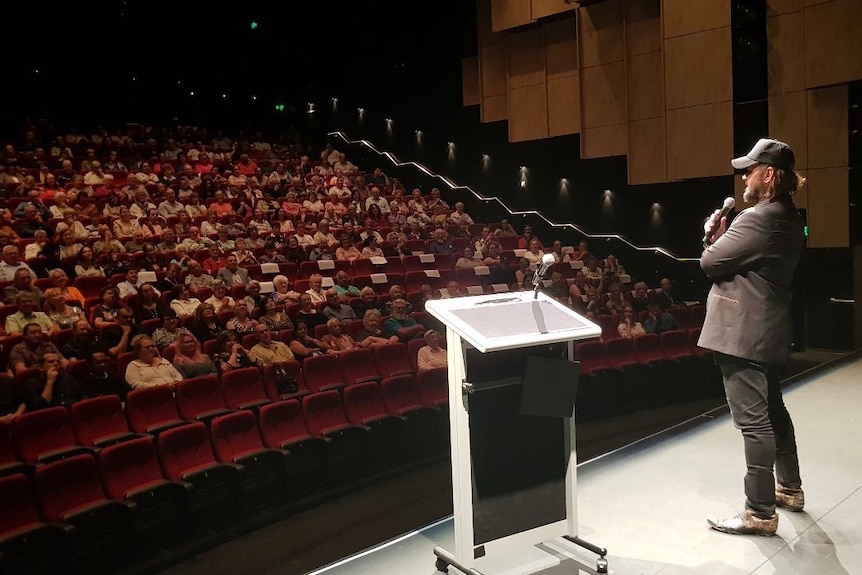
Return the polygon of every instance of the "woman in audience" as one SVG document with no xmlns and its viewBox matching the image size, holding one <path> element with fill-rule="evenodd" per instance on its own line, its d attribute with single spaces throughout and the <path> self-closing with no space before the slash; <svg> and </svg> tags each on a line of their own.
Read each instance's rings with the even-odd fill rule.
<svg viewBox="0 0 862 575">
<path fill-rule="evenodd" d="M 301 203 L 297 201 L 296 192 L 290 191 L 286 195 L 285 200 L 282 204 L 282 208 L 291 219 L 295 222 L 300 218 L 303 211 L 303 207 Z"/>
<path fill-rule="evenodd" d="M 189 210 L 190 206 L 186 206 L 186 211 L 178 213 L 178 221 L 173 227 L 174 230 L 177 237 L 187 236 L 190 232 L 191 227 L 193 227 L 192 220 Z"/>
<path fill-rule="evenodd" d="M 221 373 L 245 367 L 253 367 L 257 366 L 256 362 L 250 358 L 249 351 L 242 346 L 234 332 L 226 330 L 220 333 L 216 339 L 216 344 L 217 352 L 215 358 L 216 366 Z"/>
<path fill-rule="evenodd" d="M 131 343 L 132 351 L 136 353 L 136 358 L 129 363 L 126 369 L 125 376 L 126 382 L 134 389 L 146 387 L 153 387 L 163 385 L 174 385 L 183 378 L 174 366 L 165 359 L 159 356 L 156 345 L 149 336 L 141 334 L 134 337 Z"/>
<path fill-rule="evenodd" d="M 108 218 L 115 217 L 119 217 L 122 206 L 121 199 L 116 191 L 111 191 L 107 196 L 105 205 L 102 211 L 103 216 Z"/>
<path fill-rule="evenodd" d="M 277 303 L 274 299 L 270 299 L 265 302 L 263 312 L 259 319 L 259 323 L 262 323 L 268 326 L 270 330 L 275 332 L 280 330 L 293 329 L 294 327 L 288 315 L 282 311 L 282 305 Z"/>
<path fill-rule="evenodd" d="M 397 343 L 399 340 L 397 334 L 388 338 L 382 330 L 380 325 L 381 313 L 375 309 L 368 309 L 363 316 L 363 329 L 358 332 L 356 340 L 362 348 L 367 348 L 376 345 L 392 343 Z"/>
<path fill-rule="evenodd" d="M 74 324 L 81 319 L 86 320 L 85 314 L 80 307 L 72 305 L 68 305 L 63 296 L 62 289 L 56 288 L 50 288 L 45 291 L 45 312 L 54 323 L 58 325 L 60 329 L 71 329 Z"/>
<path fill-rule="evenodd" d="M 191 334 L 185 333 L 178 336 L 176 342 L 176 352 L 174 358 L 173 365 L 182 376 L 185 379 L 213 374 L 217 374 L 217 369 L 210 357 L 202 353 L 200 342 Z"/>
<path fill-rule="evenodd" d="M 79 306 L 83 306 L 86 299 L 79 289 L 73 286 L 69 286 L 69 279 L 66 273 L 63 269 L 57 268 L 49 271 L 49 277 L 55 287 L 60 289 L 63 297 L 68 303 L 78 302 Z"/>
<path fill-rule="evenodd" d="M 283 234 L 287 234 L 295 231 L 295 227 L 286 210 L 280 207 L 277 212 L 277 221 L 274 227 Z"/>
<path fill-rule="evenodd" d="M 118 309 L 121 304 L 119 290 L 115 285 L 109 285 L 101 289 L 100 296 L 101 303 L 94 308 L 92 312 L 93 324 L 98 331 L 103 327 L 116 323 L 116 317 Z"/>
<path fill-rule="evenodd" d="M 517 285 L 521 288 L 526 288 L 524 287 L 532 288 L 531 281 L 534 273 L 530 269 L 530 261 L 526 258 L 523 257 L 519 259 L 518 266 L 514 273 Z"/>
<path fill-rule="evenodd" d="M 61 258 L 73 258 L 79 254 L 83 246 L 78 241 L 74 234 L 73 230 L 67 229 L 61 233 L 59 245 L 59 254 Z"/>
<path fill-rule="evenodd" d="M 635 320 L 634 315 L 634 308 L 630 305 L 626 305 L 623 312 L 623 317 L 617 328 L 619 335 L 624 338 L 633 338 L 647 333 L 641 323 Z"/>
<path fill-rule="evenodd" d="M 216 315 L 214 307 L 207 303 L 201 303 L 196 309 L 191 323 L 190 330 L 195 337 L 202 343 L 211 339 L 215 339 L 222 330 L 218 325 L 216 321 Z"/>
<path fill-rule="evenodd" d="M 622 285 L 618 282 L 614 282 L 609 285 L 608 292 L 608 298 L 605 304 L 606 309 L 611 313 L 623 313 L 624 310 L 628 305 L 622 293 Z"/>
<path fill-rule="evenodd" d="M 172 300 L 170 304 L 171 309 L 181 318 L 194 315 L 201 303 L 199 299 L 192 297 L 188 285 L 181 283 L 176 286 L 172 293 Z"/>
<path fill-rule="evenodd" d="M 455 268 L 459 270 L 469 269 L 473 269 L 480 266 L 484 266 L 483 260 L 475 257 L 474 249 L 468 246 L 464 249 L 462 257 L 459 257 L 455 264 Z"/>
<path fill-rule="evenodd" d="M 304 249 L 299 244 L 295 235 L 293 235 L 288 238 L 286 248 L 284 254 L 288 261 L 294 263 L 298 266 L 303 262 L 307 260 L 307 255 Z"/>
<path fill-rule="evenodd" d="M 148 271 L 157 272 L 162 271 L 161 256 L 156 249 L 155 245 L 149 241 L 143 244 L 142 256 L 137 261 L 135 267 L 140 271 Z"/>
<path fill-rule="evenodd" d="M 311 336 L 308 326 L 304 321 L 298 321 L 295 327 L 294 336 L 289 345 L 289 348 L 296 358 L 300 362 L 309 357 L 331 353 L 335 353 L 327 344 L 322 341 Z"/>
<path fill-rule="evenodd" d="M 352 262 L 363 257 L 361 253 L 352 243 L 350 237 L 345 234 L 339 235 L 339 246 L 334 253 L 337 260 L 348 261 Z"/>
<path fill-rule="evenodd" d="M 75 266 L 74 270 L 76 277 L 97 276 L 104 276 L 105 274 L 103 269 L 98 263 L 95 257 L 92 248 L 85 246 L 80 251 L 77 263 Z"/>
<path fill-rule="evenodd" d="M 173 310 L 169 309 L 164 312 L 162 319 L 162 326 L 154 330 L 152 337 L 158 348 L 162 349 L 167 346 L 175 344 L 176 339 L 182 334 L 192 334 L 186 327 L 180 327 L 180 319 Z"/>
<path fill-rule="evenodd" d="M 227 322 L 226 329 L 234 332 L 240 336 L 249 333 L 253 333 L 254 329 L 258 324 L 258 321 L 250 317 L 250 312 L 247 305 L 241 305 L 245 302 L 240 302 L 240 305 L 236 305 L 234 308 L 234 317 Z"/>
<path fill-rule="evenodd" d="M 363 242 L 363 247 L 361 253 L 362 258 L 380 257 L 384 257 L 383 250 L 379 247 L 379 243 L 376 235 L 370 233 Z M 373 203 L 371 207 L 374 207 Z"/>
<path fill-rule="evenodd" d="M 234 255 L 236 256 L 238 265 L 242 267 L 252 265 L 256 265 L 260 263 L 252 250 L 248 250 L 246 240 L 240 237 L 235 240 L 235 248 Z"/>
<path fill-rule="evenodd" d="M 298 302 L 300 294 L 289 287 L 289 279 L 284 275 L 278 275 L 273 278 L 273 284 L 274 290 L 271 295 L 271 298 L 278 304 L 282 306 L 292 303 Z"/>
<path fill-rule="evenodd" d="M 133 309 L 136 322 L 141 323 L 146 320 L 162 318 L 166 310 L 161 298 L 157 293 L 153 285 L 146 283 L 138 287 L 138 295 Z"/>
<path fill-rule="evenodd" d="M 386 216 L 382 212 L 380 208 L 377 204 L 372 203 L 372 204 L 368 206 L 367 212 L 365 216 L 365 226 L 369 228 L 378 229 L 388 226 L 389 222 Z"/>
</svg>

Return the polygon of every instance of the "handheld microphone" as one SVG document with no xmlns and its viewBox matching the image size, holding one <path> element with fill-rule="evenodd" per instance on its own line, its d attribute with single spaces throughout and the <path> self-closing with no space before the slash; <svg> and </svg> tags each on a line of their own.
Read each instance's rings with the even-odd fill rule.
<svg viewBox="0 0 862 575">
<path fill-rule="evenodd" d="M 539 287 L 542 283 L 542 281 L 550 268 L 550 267 L 554 265 L 556 260 L 554 255 L 551 253 L 547 253 L 542 256 L 541 264 L 537 269 L 533 277 L 534 295 L 534 299 L 537 298 Z"/>
<path fill-rule="evenodd" d="M 707 233 L 706 232 L 701 243 L 707 243 L 714 233 L 722 218 L 726 216 L 735 206 L 735 199 L 732 197 L 727 197 L 724 201 L 721 209 L 718 215 L 715 219 L 714 224 Z"/>
<path fill-rule="evenodd" d="M 537 269 L 534 277 L 540 279 L 544 279 L 544 277 L 547 273 L 551 266 L 555 264 L 556 260 L 553 254 L 547 253 L 542 256 L 541 265 Z"/>
</svg>

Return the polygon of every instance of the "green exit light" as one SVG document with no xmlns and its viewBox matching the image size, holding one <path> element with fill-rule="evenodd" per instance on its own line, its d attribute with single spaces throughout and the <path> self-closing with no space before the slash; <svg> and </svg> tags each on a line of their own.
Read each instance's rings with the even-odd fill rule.
<svg viewBox="0 0 862 575">
<path fill-rule="evenodd" d="M 252 30 L 256 30 L 258 27 L 259 26 L 257 22 L 256 21 L 252 21 L 250 24 L 251 31 Z"/>
<path fill-rule="evenodd" d="M 805 237 L 808 237 L 809 233 L 809 228 L 806 224 L 803 229 Z"/>
<path fill-rule="evenodd" d="M 276 112 L 284 112 L 285 108 L 285 105 L 283 104 L 276 104 L 274 107 Z"/>
</svg>

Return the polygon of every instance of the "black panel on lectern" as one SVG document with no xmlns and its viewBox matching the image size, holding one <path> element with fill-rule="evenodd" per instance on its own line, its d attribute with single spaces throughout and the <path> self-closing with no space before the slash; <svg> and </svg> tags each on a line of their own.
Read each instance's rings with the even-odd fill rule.
<svg viewBox="0 0 862 575">
<path fill-rule="evenodd" d="M 466 378 L 474 390 L 469 397 L 470 429 L 473 476 L 473 502 L 474 544 L 479 545 L 527 530 L 565 519 L 565 475 L 567 459 L 564 443 L 565 426 L 563 420 L 558 418 L 523 414 L 521 405 L 528 358 L 533 357 L 562 360 L 566 353 L 566 343 L 558 343 L 482 354 L 472 349 L 467 350 L 466 365 Z"/>
</svg>

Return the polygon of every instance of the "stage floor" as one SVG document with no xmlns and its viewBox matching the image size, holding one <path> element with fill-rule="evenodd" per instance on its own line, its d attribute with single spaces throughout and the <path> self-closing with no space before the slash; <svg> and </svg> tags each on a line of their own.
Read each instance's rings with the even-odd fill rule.
<svg viewBox="0 0 862 575">
<path fill-rule="evenodd" d="M 744 465 L 742 440 L 725 407 L 698 417 L 674 428 L 579 465 L 579 521 L 581 537 L 607 548 L 610 572 L 626 575 L 676 574 L 759 575 L 795 573 L 825 575 L 862 574 L 862 403 L 862 359 L 800 378 L 785 391 L 785 401 L 795 423 L 807 509 L 799 514 L 780 511 L 778 535 L 770 538 L 726 535 L 707 529 L 705 517 L 728 517 L 742 510 Z M 454 551 L 452 517 L 314 572 L 323 575 L 430 575 L 435 573 L 434 546 Z M 546 575 L 578 572 L 573 562 L 563 562 L 559 566 L 540 572 Z M 587 553 L 582 555 L 591 565 L 594 557 Z M 449 573 L 460 573 L 453 566 Z"/>
</svg>

